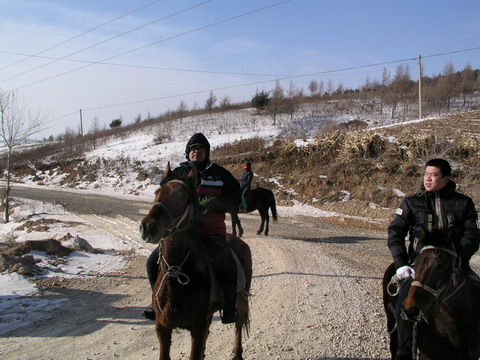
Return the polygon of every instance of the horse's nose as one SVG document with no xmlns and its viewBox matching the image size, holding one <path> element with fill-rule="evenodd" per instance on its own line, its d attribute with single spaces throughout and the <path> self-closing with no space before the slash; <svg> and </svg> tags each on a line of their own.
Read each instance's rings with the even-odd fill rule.
<svg viewBox="0 0 480 360">
<path fill-rule="evenodd" d="M 411 320 L 417 318 L 420 312 L 420 310 L 419 309 L 409 296 L 404 300 L 402 308 L 405 317 Z"/>
<path fill-rule="evenodd" d="M 147 224 L 146 225 L 145 220 L 142 220 L 140 224 L 139 229 L 141 236 L 143 240 L 147 241 L 148 237 L 149 228 Z"/>
</svg>

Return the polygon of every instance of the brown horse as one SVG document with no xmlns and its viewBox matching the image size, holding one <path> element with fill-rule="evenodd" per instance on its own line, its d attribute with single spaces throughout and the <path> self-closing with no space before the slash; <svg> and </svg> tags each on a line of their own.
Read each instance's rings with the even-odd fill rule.
<svg viewBox="0 0 480 360">
<path fill-rule="evenodd" d="M 415 260 L 415 278 L 403 303 L 403 310 L 408 319 L 415 321 L 414 340 L 420 360 L 478 360 L 480 356 L 480 299 L 477 286 L 472 278 L 472 271 L 467 264 L 461 264 L 459 253 L 460 248 L 454 229 L 443 231 L 424 232 L 419 236 L 416 249 L 419 254 Z M 393 264 L 388 267 L 383 280 L 384 305 L 387 317 L 387 327 L 391 335 L 390 348 L 393 359 L 396 352 L 397 340 L 394 311 L 397 298 L 393 291 L 396 285 L 389 281 L 395 273 Z"/>
<path fill-rule="evenodd" d="M 261 187 L 257 187 L 248 191 L 246 196 L 247 208 L 244 212 L 249 213 L 258 210 L 261 217 L 261 225 L 256 235 L 261 235 L 263 231 L 265 236 L 268 236 L 269 230 L 269 208 L 271 211 L 274 222 L 278 221 L 278 215 L 276 209 L 276 204 L 273 192 L 272 191 Z M 232 231 L 233 235 L 236 235 L 236 228 L 238 225 L 239 233 L 239 237 L 242 237 L 243 233 L 243 229 L 238 214 L 239 211 L 237 203 L 228 211 L 230 213 L 232 225 Z"/>
<path fill-rule="evenodd" d="M 184 328 L 190 331 L 192 340 L 191 345 L 190 360 L 199 360 L 204 358 L 206 343 L 214 313 L 219 310 L 219 301 L 211 302 L 212 281 L 209 269 L 207 249 L 202 239 L 197 235 L 196 228 L 201 214 L 194 186 L 196 182 L 196 173 L 195 168 L 190 172 L 187 179 L 175 179 L 168 164 L 165 176 L 172 179 L 164 184 L 156 193 L 154 205 L 142 221 L 140 226 L 142 238 L 149 243 L 159 243 L 160 264 L 158 277 L 152 295 L 152 303 L 156 316 L 156 331 L 160 346 L 160 360 L 169 360 L 172 332 L 174 328 Z M 250 249 L 241 239 L 229 235 L 228 239 L 230 247 L 237 255 L 244 270 L 246 283 L 245 288 L 237 293 L 237 320 L 235 324 L 235 338 L 232 359 L 241 360 L 243 351 L 242 344 L 242 329 L 246 330 L 248 335 L 249 317 L 248 292 L 250 288 L 252 275 L 252 263 Z"/>
</svg>

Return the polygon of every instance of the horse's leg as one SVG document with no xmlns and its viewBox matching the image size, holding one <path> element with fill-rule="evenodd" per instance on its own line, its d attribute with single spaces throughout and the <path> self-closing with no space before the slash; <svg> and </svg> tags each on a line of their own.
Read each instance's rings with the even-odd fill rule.
<svg viewBox="0 0 480 360">
<path fill-rule="evenodd" d="M 242 291 L 237 293 L 237 320 L 235 324 L 235 336 L 234 345 L 232 353 L 232 360 L 243 360 L 242 354 L 243 354 L 242 338 L 243 334 L 242 332 L 244 327 L 248 330 L 249 317 L 248 292 Z"/>
<path fill-rule="evenodd" d="M 269 232 L 269 220 L 268 207 L 267 210 L 265 212 L 265 218 L 266 216 L 265 225 L 265 230 L 264 235 L 267 236 L 268 236 Z"/>
<path fill-rule="evenodd" d="M 170 352 L 171 342 L 172 328 L 169 328 L 161 326 L 157 323 L 156 326 L 156 331 L 160 346 L 160 355 L 159 360 L 170 360 Z"/>
<path fill-rule="evenodd" d="M 241 224 L 240 220 L 238 216 L 238 214 L 236 214 L 237 216 L 237 224 L 239 229 L 239 233 L 238 236 L 241 237 L 243 236 L 243 228 Z"/>
<path fill-rule="evenodd" d="M 237 235 L 236 230 L 237 225 L 238 227 L 238 231 L 239 229 L 238 236 L 241 237 L 243 236 L 243 230 L 238 214 L 238 213 L 233 212 L 235 213 L 230 213 L 232 222 L 232 233 L 235 237 Z"/>
<path fill-rule="evenodd" d="M 265 209 L 258 209 L 258 211 L 261 217 L 261 225 L 258 231 L 257 230 L 257 235 L 261 235 L 263 233 L 267 218 L 268 218 L 268 211 L 266 215 L 265 213 Z M 266 231 L 265 235 L 268 235 L 268 229 L 267 227 L 267 233 Z"/>
<path fill-rule="evenodd" d="M 206 344 L 209 333 L 209 329 L 212 319 L 213 315 L 210 315 L 206 321 L 201 321 L 201 323 L 190 331 L 192 339 L 191 344 L 191 350 L 189 360 L 200 360 L 204 359 L 205 355 Z"/>
</svg>

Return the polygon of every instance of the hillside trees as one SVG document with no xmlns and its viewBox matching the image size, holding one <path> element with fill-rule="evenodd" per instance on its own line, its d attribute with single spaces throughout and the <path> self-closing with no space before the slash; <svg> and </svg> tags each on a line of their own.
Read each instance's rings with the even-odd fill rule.
<svg viewBox="0 0 480 360">
<path fill-rule="evenodd" d="M 12 171 L 13 165 L 13 155 L 14 149 L 18 147 L 29 138 L 45 128 L 47 124 L 47 115 L 39 112 L 34 112 L 30 105 L 23 99 L 18 97 L 17 92 L 0 92 L 0 137 L 4 142 L 7 149 L 6 154 L 6 182 L 3 199 L 4 212 L 4 221 L 9 223 L 10 197 Z"/>
</svg>

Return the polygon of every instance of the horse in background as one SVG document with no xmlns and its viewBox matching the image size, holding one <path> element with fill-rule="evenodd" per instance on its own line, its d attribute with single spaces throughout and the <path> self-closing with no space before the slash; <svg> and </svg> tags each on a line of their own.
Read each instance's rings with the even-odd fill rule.
<svg viewBox="0 0 480 360">
<path fill-rule="evenodd" d="M 261 187 L 251 189 L 247 192 L 246 197 L 247 207 L 244 212 L 249 213 L 258 210 L 261 217 L 261 225 L 257 232 L 257 235 L 261 235 L 264 231 L 264 236 L 268 236 L 269 232 L 269 222 L 270 218 L 269 214 L 269 210 L 271 211 L 273 220 L 276 222 L 278 221 L 278 216 L 276 208 L 276 203 L 274 195 L 272 191 Z M 239 211 L 238 203 L 229 209 L 228 211 L 231 217 L 232 227 L 232 233 L 235 237 L 237 234 L 237 226 L 239 231 L 238 236 L 243 237 L 243 229 L 238 215 Z"/>
<path fill-rule="evenodd" d="M 169 163 L 165 175 L 168 180 L 155 194 L 155 201 L 147 216 L 142 221 L 140 227 L 142 238 L 149 243 L 159 243 L 159 259 L 160 263 L 158 276 L 152 295 L 152 303 L 155 313 L 156 331 L 160 346 L 160 360 L 169 360 L 173 328 L 189 329 L 191 336 L 191 345 L 190 360 L 204 360 L 207 339 L 214 313 L 220 309 L 221 294 L 215 294 L 218 299 L 212 303 L 212 289 L 215 289 L 209 268 L 207 248 L 203 240 L 199 236 L 196 229 L 201 216 L 201 212 L 195 190 L 196 172 L 194 168 L 188 175 L 188 179 L 174 178 Z M 245 287 L 237 293 L 237 319 L 235 325 L 235 336 L 232 360 L 243 360 L 242 330 L 248 331 L 250 321 L 249 316 L 248 292 L 251 286 L 252 274 L 252 260 L 249 246 L 239 238 L 228 234 L 227 241 L 239 260 L 245 276 Z"/>
<path fill-rule="evenodd" d="M 419 236 L 416 249 L 419 254 L 415 260 L 415 276 L 407 296 L 403 303 L 403 310 L 408 319 L 415 322 L 414 338 L 413 342 L 416 346 L 419 360 L 478 360 L 480 356 L 480 301 L 479 288 L 468 264 L 462 264 L 460 258 L 460 245 L 453 228 L 446 231 L 436 230 L 432 232 L 423 231 Z M 395 293 L 395 268 L 392 263 L 386 270 L 383 280 L 383 297 L 384 307 L 387 317 L 387 328 L 390 334 L 390 348 L 392 359 L 396 358 L 397 338 L 395 314 L 395 308 L 398 297 Z"/>
</svg>

